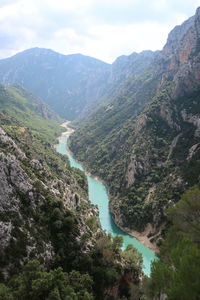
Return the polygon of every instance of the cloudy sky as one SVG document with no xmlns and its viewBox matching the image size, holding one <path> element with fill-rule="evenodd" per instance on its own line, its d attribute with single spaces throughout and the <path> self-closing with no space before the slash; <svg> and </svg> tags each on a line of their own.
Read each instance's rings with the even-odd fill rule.
<svg viewBox="0 0 200 300">
<path fill-rule="evenodd" d="M 98 58 L 107 62 L 113 62 L 115 58 L 123 54 L 128 55 L 135 51 L 139 52 L 143 50 L 150 49 L 154 50 L 161 49 L 165 43 L 169 32 L 175 25 L 180 24 L 189 17 L 194 15 L 196 9 L 200 4 L 200 0 L 0 0 L 0 58 L 4 58 L 12 55 L 20 51 L 33 47 L 39 47 L 50 48 L 63 54 L 80 53 Z"/>
</svg>

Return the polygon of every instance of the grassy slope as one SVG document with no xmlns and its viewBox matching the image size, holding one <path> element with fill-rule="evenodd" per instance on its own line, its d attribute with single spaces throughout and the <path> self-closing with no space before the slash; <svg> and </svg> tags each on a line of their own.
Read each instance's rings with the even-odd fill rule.
<svg viewBox="0 0 200 300">
<path fill-rule="evenodd" d="M 41 138 L 51 143 L 53 139 L 62 132 L 62 128 L 59 126 L 58 122 L 53 121 L 44 119 L 38 112 L 42 104 L 39 102 L 37 98 L 33 98 L 32 94 L 30 94 L 30 99 L 25 97 L 25 91 L 17 87 L 6 87 L 0 86 L 0 111 L 5 114 L 9 115 L 12 118 L 16 120 L 24 126 L 28 127 L 32 130 L 34 134 L 42 136 Z"/>
<path fill-rule="evenodd" d="M 154 97 L 150 98 L 152 102 L 143 109 L 142 113 L 137 114 L 140 108 L 138 109 L 139 103 L 135 102 L 135 99 L 144 99 L 143 88 L 146 88 L 146 94 L 151 96 L 151 84 L 147 83 L 142 85 L 138 98 L 130 90 L 134 91 L 133 87 L 126 93 L 107 106 L 98 110 L 98 111 L 88 123 L 70 137 L 70 145 L 72 150 L 78 158 L 87 164 L 93 173 L 104 179 L 107 183 L 113 197 L 112 208 L 117 215 L 121 214 L 122 221 L 121 225 L 142 231 L 148 222 L 154 224 L 154 235 L 160 226 L 166 222 L 165 210 L 167 206 L 179 200 L 182 194 L 187 187 L 198 183 L 199 177 L 199 158 L 200 152 L 198 148 L 191 160 L 187 160 L 191 147 L 199 142 L 199 138 L 195 134 L 196 126 L 189 122 L 184 122 L 181 111 L 185 111 L 187 115 L 193 114 L 194 117 L 198 117 L 199 112 L 199 96 L 198 92 L 184 97 L 180 97 L 174 101 L 170 98 L 171 84 Z M 130 183 L 127 177 L 128 170 L 133 167 L 131 162 L 134 162 L 136 170 L 134 182 Z M 180 136 L 170 155 L 170 148 L 174 140 L 180 133 Z M 149 201 L 145 201 L 151 188 L 154 192 L 149 199 Z"/>
</svg>

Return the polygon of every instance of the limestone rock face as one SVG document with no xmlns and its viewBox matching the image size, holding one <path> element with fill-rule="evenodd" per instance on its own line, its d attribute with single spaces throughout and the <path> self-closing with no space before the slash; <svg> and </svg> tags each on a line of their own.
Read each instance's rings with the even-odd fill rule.
<svg viewBox="0 0 200 300">
<path fill-rule="evenodd" d="M 176 203 L 187 188 L 199 182 L 199 169 L 200 105 L 200 8 L 198 8 L 195 15 L 181 25 L 175 27 L 169 35 L 167 42 L 162 51 L 156 52 L 147 69 L 139 77 L 135 74 L 123 85 L 109 105 L 102 107 L 93 114 L 87 123 L 70 137 L 70 147 L 77 157 L 89 166 L 93 172 L 107 182 L 112 199 L 110 206 L 114 216 L 117 216 L 116 223 L 123 227 L 143 232 L 147 224 L 151 224 L 152 231 L 148 233 L 150 239 L 158 240 L 166 223 L 166 214 L 168 208 Z M 117 69 L 119 65 L 124 67 L 124 77 L 128 76 L 129 70 L 126 70 L 129 58 L 123 56 L 118 59 L 112 67 Z M 111 76 L 118 78 L 118 73 Z"/>
<path fill-rule="evenodd" d="M 1 251 L 7 247 L 10 241 L 11 237 L 12 228 L 13 226 L 11 222 L 4 222 L 0 221 L 0 233 L 1 247 Z"/>
<path fill-rule="evenodd" d="M 77 242 L 81 244 L 83 252 L 87 252 L 93 245 L 95 235 L 83 243 L 80 238 L 87 233 L 91 233 L 90 229 L 86 224 L 85 220 L 90 217 L 98 216 L 98 210 L 89 204 L 85 191 L 82 191 L 74 175 L 68 176 L 64 174 L 56 177 L 50 165 L 42 159 L 31 158 L 24 152 L 23 145 L 13 139 L 0 126 L 0 212 L 1 216 L 0 225 L 0 253 L 3 258 L 5 255 L 4 266 L 1 265 L 0 272 L 6 279 L 16 264 L 22 264 L 32 257 L 40 258 L 46 266 L 54 261 L 55 253 L 55 248 L 50 234 L 46 225 L 44 227 L 39 219 L 40 215 L 43 215 L 42 207 L 46 205 L 48 198 L 61 200 L 63 204 L 64 209 L 72 211 L 75 215 L 78 210 L 77 221 L 79 232 L 76 237 Z M 6 252 L 12 253 L 17 248 L 20 243 L 20 250 L 17 255 L 9 258 L 9 261 L 6 260 Z M 34 152 L 32 156 L 36 156 Z"/>
<path fill-rule="evenodd" d="M 5 210 L 10 211 L 19 211 L 19 207 L 20 203 L 19 197 L 17 191 L 20 192 L 25 193 L 29 190 L 30 190 L 32 186 L 27 175 L 21 168 L 18 162 L 15 157 L 11 155 L 7 155 L 7 157 L 4 153 L 0 153 L 0 182 L 1 180 L 0 193 L 1 197 L 0 204 L 0 210 L 3 211 Z"/>
<path fill-rule="evenodd" d="M 188 105 L 186 109 L 180 110 L 185 104 L 181 103 L 180 99 L 190 97 L 189 95 L 199 92 L 200 88 L 200 8 L 198 8 L 195 15 L 186 21 L 181 25 L 174 28 L 169 34 L 167 42 L 162 51 L 159 52 L 155 58 L 153 66 L 155 74 L 157 74 L 160 82 L 157 89 L 157 94 L 167 87 L 168 83 L 172 83 L 170 90 L 165 95 L 166 100 L 158 102 L 155 106 L 154 112 L 150 114 L 144 112 L 139 115 L 134 125 L 132 130 L 134 138 L 133 148 L 139 148 L 137 155 L 133 154 L 135 150 L 131 154 L 124 173 L 124 179 L 127 188 L 131 187 L 137 182 L 137 178 L 151 173 L 155 160 L 158 160 L 157 168 L 164 166 L 173 155 L 182 139 L 186 139 L 184 124 L 192 124 L 194 129 L 190 129 L 191 135 L 190 139 L 191 143 L 188 147 L 187 154 L 184 159 L 189 161 L 198 151 L 199 147 L 199 143 L 194 143 L 200 137 L 200 112 L 193 108 L 193 113 L 188 111 L 197 104 L 200 99 L 194 100 Z M 166 162 L 162 161 L 162 158 L 157 157 L 153 152 L 156 148 L 156 135 L 149 136 L 144 135 L 144 131 L 149 131 L 149 118 L 153 116 L 155 121 L 165 124 L 166 128 L 166 132 L 173 133 L 168 142 L 166 154 Z M 159 227 L 159 221 L 163 212 L 168 205 L 159 208 L 160 212 L 160 218 L 158 212 L 158 206 L 154 203 L 154 225 L 157 224 L 154 228 Z M 184 185 L 183 180 L 176 176 L 174 178 L 174 186 Z M 149 199 L 154 199 L 154 194 L 145 197 Z M 156 190 L 156 185 L 151 185 L 150 190 L 154 187 L 154 193 Z M 189 98 L 188 102 L 193 100 Z M 158 121 L 160 118 L 162 121 Z"/>
<path fill-rule="evenodd" d="M 157 67 L 157 72 L 163 75 L 162 77 L 159 89 L 165 86 L 166 81 L 173 81 L 174 86 L 173 91 L 171 95 L 172 98 L 176 98 L 184 95 L 198 90 L 200 85 L 200 41 L 200 8 L 198 8 L 195 15 L 186 21 L 181 25 L 175 27 L 171 32 L 168 37 L 167 43 L 163 49 L 159 54 L 156 61 Z"/>
<path fill-rule="evenodd" d="M 20 231 L 24 237 L 24 241 L 26 244 L 26 248 L 24 257 L 21 257 L 21 263 L 28 258 L 32 251 L 36 251 L 36 255 L 43 258 L 44 262 L 51 261 L 53 256 L 54 251 L 50 241 L 43 240 L 40 251 L 37 251 L 37 244 L 36 237 L 31 234 L 32 229 L 36 226 L 33 219 L 28 220 L 23 210 L 25 200 L 28 205 L 30 211 L 37 209 L 37 202 L 41 200 L 41 196 L 34 192 L 33 182 L 21 166 L 23 161 L 27 160 L 25 153 L 16 145 L 15 141 L 8 136 L 2 128 L 0 128 L 0 145 L 3 145 L 5 152 L 0 152 L 0 210 L 1 214 L 0 231 L 0 239 L 1 237 L 0 250 L 2 256 L 11 243 L 19 242 L 15 231 Z M 5 262 L 5 268 L 1 270 L 5 277 L 7 277 L 9 273 L 9 269 L 12 269 L 12 265 L 8 266 Z M 29 226 L 25 225 L 27 221 L 29 222 Z"/>
<path fill-rule="evenodd" d="M 19 158 L 20 159 L 25 159 L 26 157 L 25 153 L 23 153 L 13 140 L 9 137 L 8 136 L 2 128 L 0 128 L 0 138 L 1 144 L 2 146 L 6 146 L 8 149 L 8 150 L 12 152 L 12 154 L 17 155 L 15 156 Z"/>
<path fill-rule="evenodd" d="M 180 112 L 182 113 L 181 114 L 184 121 L 190 123 L 194 125 L 196 129 L 194 134 L 196 138 L 197 137 L 200 137 L 200 113 L 199 115 L 187 114 L 185 110 L 184 110 Z"/>
</svg>

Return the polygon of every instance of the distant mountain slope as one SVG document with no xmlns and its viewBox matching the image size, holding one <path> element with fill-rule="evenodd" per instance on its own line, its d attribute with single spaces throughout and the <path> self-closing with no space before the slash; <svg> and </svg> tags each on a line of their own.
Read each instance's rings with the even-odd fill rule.
<svg viewBox="0 0 200 300">
<path fill-rule="evenodd" d="M 154 60 L 157 55 L 158 51 L 155 52 L 151 51 L 143 51 L 140 53 L 135 53 L 135 52 L 128 56 L 123 55 L 117 58 L 113 63 L 110 68 L 109 76 L 108 76 L 106 84 L 102 88 L 102 96 L 85 108 L 82 114 L 76 118 L 74 124 L 78 125 L 83 123 L 88 120 L 88 119 L 98 108 L 111 102 L 114 100 L 115 101 L 119 94 L 124 90 L 129 89 L 130 85 L 140 83 L 135 79 L 145 72 L 149 70 Z"/>
<path fill-rule="evenodd" d="M 87 103 L 94 100 L 100 96 L 100 88 L 104 83 L 108 75 L 109 65 L 99 60 L 79 54 L 69 55 L 63 55 L 48 49 L 35 48 L 16 54 L 15 56 L 5 59 L 0 60 L 0 82 L 5 85 L 14 84 L 18 84 L 27 89 L 30 90 L 43 99 L 56 111 L 62 116 L 68 119 L 72 119 L 79 114 Z"/>
<path fill-rule="evenodd" d="M 46 120 L 37 111 L 41 103 L 33 101 L 33 96 L 26 98 L 25 94 L 30 95 L 27 91 L 14 87 L 5 87 L 1 85 L 0 90 L 0 224 L 0 299 L 81 299 L 100 300 L 111 296 L 113 287 L 116 295 L 123 295 L 129 292 L 129 281 L 138 291 L 140 278 L 142 274 L 141 257 L 134 248 L 128 248 L 124 251 L 121 250 L 122 239 L 118 237 L 112 237 L 101 230 L 98 215 L 98 208 L 88 201 L 88 189 L 86 177 L 82 171 L 70 167 L 67 157 L 57 153 L 54 148 L 54 143 L 63 130 L 55 121 Z M 125 275 L 129 278 L 125 287 L 124 281 Z"/>
<path fill-rule="evenodd" d="M 15 120 L 28 127 L 32 130 L 37 134 L 39 133 L 43 135 L 45 139 L 52 139 L 51 134 L 55 135 L 54 134 L 55 128 L 58 132 L 62 132 L 58 123 L 62 121 L 62 120 L 59 116 L 50 109 L 48 105 L 43 102 L 31 93 L 29 91 L 25 90 L 18 86 L 5 87 L 2 85 L 0 85 L 0 111 L 4 114 L 8 115 Z"/>
<path fill-rule="evenodd" d="M 17 102 L 20 109 L 27 110 L 28 108 L 36 113 L 37 113 L 42 117 L 47 120 L 49 120 L 61 122 L 62 120 L 48 105 L 35 95 L 29 91 L 24 89 L 20 86 L 16 85 L 5 87 L 2 85 L 0 85 L 1 93 L 1 109 L 5 109 L 6 105 L 5 105 L 7 101 L 7 107 L 10 107 L 10 103 L 8 102 L 6 97 L 3 97 L 3 91 L 8 93 L 10 94 L 9 99 L 13 102 L 14 106 L 17 106 Z"/>
<path fill-rule="evenodd" d="M 39 96 L 53 108 L 58 113 L 63 117 L 67 119 L 74 119 L 94 108 L 103 102 L 111 101 L 114 95 L 119 88 L 128 78 L 139 74 L 146 69 L 153 59 L 154 53 L 150 51 L 145 51 L 140 54 L 134 53 L 129 56 L 123 56 L 119 58 L 111 65 L 105 63 L 99 60 L 79 54 L 67 55 L 60 54 L 48 49 L 33 48 L 17 54 L 9 58 L 0 60 L 0 83 L 7 85 L 18 84 Z"/>
<path fill-rule="evenodd" d="M 161 52 L 157 52 L 153 61 L 143 73 L 126 82 L 114 98 L 112 102 L 103 106 L 93 114 L 83 127 L 77 130 L 70 138 L 70 147 L 80 161 L 88 165 L 92 172 L 105 180 L 112 196 L 111 207 L 116 223 L 127 231 L 136 230 L 141 232 L 146 228 L 146 233 L 152 241 L 157 240 L 165 226 L 166 218 L 166 208 L 178 201 L 186 188 L 199 182 L 200 170 L 200 97 L 200 50 L 199 46 L 200 34 L 200 9 L 198 9 L 196 15 L 174 29 L 169 35 L 167 43 Z"/>
</svg>

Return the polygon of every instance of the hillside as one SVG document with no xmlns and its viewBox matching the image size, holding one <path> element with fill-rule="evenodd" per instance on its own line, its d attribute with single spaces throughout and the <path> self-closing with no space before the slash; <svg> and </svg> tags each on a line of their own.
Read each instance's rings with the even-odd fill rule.
<svg viewBox="0 0 200 300">
<path fill-rule="evenodd" d="M 30 128 L 37 136 L 38 134 L 42 137 L 47 140 L 49 139 L 49 143 L 54 139 L 57 131 L 57 133 L 61 132 L 60 126 L 57 123 L 63 121 L 57 114 L 50 109 L 48 105 L 43 102 L 29 91 L 25 90 L 18 86 L 5 87 L 2 85 L 0 85 L 0 111 L 4 114 L 9 115 L 9 117 L 14 119 L 20 122 L 25 126 Z"/>
<path fill-rule="evenodd" d="M 129 78 L 141 73 L 147 68 L 154 58 L 154 53 L 151 51 L 145 51 L 139 54 L 134 53 L 129 56 L 124 56 L 120 57 L 111 65 L 105 63 L 96 59 L 79 54 L 69 55 L 63 55 L 48 49 L 34 48 L 17 54 L 9 58 L 0 60 L 0 82 L 5 85 L 10 85 L 17 84 L 31 91 L 43 99 L 47 103 L 61 116 L 66 119 L 71 120 L 84 116 L 87 116 L 89 111 L 104 102 L 112 101 L 110 99 Z"/>
<path fill-rule="evenodd" d="M 160 52 L 145 51 L 120 57 L 111 65 L 81 54 L 63 55 L 48 49 L 35 48 L 27 50 L 9 58 L 0 60 L 0 252 L 0 300 L 168 300 L 200 300 L 200 28 L 200 7 L 195 15 L 170 32 L 165 46 Z M 114 222 L 124 231 L 139 238 L 158 252 L 158 258 L 153 262 L 150 277 L 144 276 L 141 255 L 130 245 L 122 249 L 122 237 L 108 234 L 101 229 L 98 208 L 89 201 L 87 178 L 81 170 L 71 167 L 68 158 L 56 152 L 55 145 L 64 130 L 60 125 L 62 118 L 73 120 L 72 125 L 75 131 L 68 139 L 68 145 L 75 158 L 84 165 L 85 169 L 107 185 L 110 201 L 109 206 Z M 97 196 L 97 186 L 94 184 L 94 195 Z"/>
<path fill-rule="evenodd" d="M 1 272 L 6 276 L 14 269 L 19 268 L 21 263 L 31 257 L 41 257 L 44 262 L 51 262 L 56 251 L 55 247 L 46 227 L 50 221 L 52 210 L 58 207 L 61 214 L 72 216 L 71 212 L 76 202 L 76 198 L 88 204 L 87 195 L 87 184 L 85 178 L 80 172 L 70 169 L 69 164 L 66 159 L 56 154 L 51 144 L 62 131 L 61 127 L 54 122 L 42 118 L 36 111 L 36 106 L 28 98 L 24 98 L 24 91 L 13 88 L 6 88 L 1 85 L 0 96 L 1 118 L 0 122 L 1 126 L 1 188 L 0 192 L 1 196 L 1 237 L 8 235 L 1 247 Z M 45 216 L 45 211 L 49 205 L 49 213 Z M 82 187 L 78 183 L 82 181 Z M 69 208 L 65 212 L 64 208 Z"/>
<path fill-rule="evenodd" d="M 1 240 L 0 251 L 0 298 L 12 300 L 42 299 L 95 299 L 100 300 L 110 295 L 114 286 L 116 294 L 124 295 L 129 292 L 130 283 L 123 278 L 127 276 L 137 290 L 142 272 L 141 258 L 135 249 L 129 248 L 124 251 L 121 250 L 122 240 L 105 234 L 100 227 L 97 207 L 89 203 L 86 177 L 82 171 L 70 167 L 67 157 L 56 153 L 53 145 L 63 129 L 55 122 L 42 118 L 42 112 L 39 108 L 43 103 L 33 101 L 34 96 L 21 88 L 0 86 L 0 93 L 0 197 L 0 236 Z M 31 99 L 24 95 L 31 95 Z"/>
<path fill-rule="evenodd" d="M 42 98 L 46 102 L 58 113 L 63 117 L 70 120 L 73 119 L 80 114 L 84 107 L 89 103 L 93 101 L 101 95 L 100 87 L 104 85 L 109 69 L 109 65 L 99 60 L 79 54 L 67 55 L 60 54 L 48 49 L 38 48 L 33 48 L 17 54 L 15 56 L 5 59 L 0 60 L 0 82 L 5 85 L 17 84 L 31 91 Z"/>
<path fill-rule="evenodd" d="M 97 175 L 107 183 L 112 198 L 110 205 L 115 221 L 127 232 L 144 231 L 151 241 L 159 244 L 166 227 L 166 212 L 168 207 L 174 205 L 180 198 L 183 192 L 189 187 L 199 183 L 200 167 L 199 157 L 200 153 L 199 141 L 200 133 L 200 102 L 199 67 L 200 9 L 197 9 L 196 15 L 177 27 L 170 33 L 166 44 L 162 51 L 156 53 L 153 61 L 145 71 L 126 81 L 110 103 L 100 107 L 81 128 L 77 129 L 70 139 L 70 148 L 79 160 L 83 162 L 90 169 L 93 174 Z"/>
</svg>

